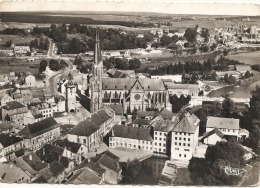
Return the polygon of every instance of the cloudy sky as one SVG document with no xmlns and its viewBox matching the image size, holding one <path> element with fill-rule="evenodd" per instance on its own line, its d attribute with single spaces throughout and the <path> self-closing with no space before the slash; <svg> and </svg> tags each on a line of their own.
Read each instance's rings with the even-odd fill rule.
<svg viewBox="0 0 260 188">
<path fill-rule="evenodd" d="M 192 0 L 136 0 L 85 0 L 17 0 L 14 2 L 10 2 L 10 0 L 0 0 L 1 4 L 0 5 L 0 12 L 3 11 L 107 11 L 130 12 L 153 12 L 162 13 L 185 14 L 198 14 L 221 15 L 260 15 L 260 2 L 255 0 L 218 0 L 217 3 L 212 0 Z"/>
</svg>

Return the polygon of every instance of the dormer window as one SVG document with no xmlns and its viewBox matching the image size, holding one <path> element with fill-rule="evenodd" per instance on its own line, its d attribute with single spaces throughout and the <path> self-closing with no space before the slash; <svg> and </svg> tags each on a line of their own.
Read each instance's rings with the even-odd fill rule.
<svg viewBox="0 0 260 188">
<path fill-rule="evenodd" d="M 117 85 L 115 85 L 115 88 L 117 88 Z"/>
</svg>

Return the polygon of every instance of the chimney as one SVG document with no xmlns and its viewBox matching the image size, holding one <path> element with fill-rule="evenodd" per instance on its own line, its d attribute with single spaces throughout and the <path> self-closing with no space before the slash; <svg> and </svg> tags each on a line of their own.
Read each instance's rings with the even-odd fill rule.
<svg viewBox="0 0 260 188">
<path fill-rule="evenodd" d="M 32 159 L 32 155 L 30 153 L 29 158 L 30 162 Z"/>
</svg>

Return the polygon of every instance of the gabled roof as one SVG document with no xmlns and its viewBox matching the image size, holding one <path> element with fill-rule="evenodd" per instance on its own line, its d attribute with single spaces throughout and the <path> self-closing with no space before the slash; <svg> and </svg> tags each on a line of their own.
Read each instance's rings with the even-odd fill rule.
<svg viewBox="0 0 260 188">
<path fill-rule="evenodd" d="M 11 122 L 3 122 L 5 123 L 0 123 L 0 133 L 4 131 L 12 129 L 12 125 Z"/>
<path fill-rule="evenodd" d="M 47 118 L 42 120 L 34 123 L 32 124 L 26 125 L 18 134 L 27 138 L 32 138 L 54 129 L 58 127 L 60 127 L 59 126 L 53 117 L 49 117 Z"/>
<path fill-rule="evenodd" d="M 113 110 L 115 111 L 115 115 L 122 115 L 123 113 L 123 106 L 119 104 L 111 104 L 107 106 L 109 107 Z"/>
<path fill-rule="evenodd" d="M 158 114 L 165 120 L 172 120 L 172 119 L 175 114 L 167 109 L 165 108 Z"/>
<path fill-rule="evenodd" d="M 172 82 L 167 82 L 166 84 L 168 89 L 194 89 L 198 90 L 199 89 L 199 85 L 195 84 L 176 84 Z"/>
<path fill-rule="evenodd" d="M 198 124 L 194 123 L 196 122 L 195 116 L 196 118 L 195 114 L 194 116 L 190 115 L 187 115 L 185 116 L 176 124 L 172 130 L 174 132 L 189 133 L 194 134 L 197 128 Z"/>
<path fill-rule="evenodd" d="M 203 134 L 203 139 L 204 139 L 214 134 L 218 135 L 221 139 L 222 137 L 223 139 L 224 135 L 219 129 L 216 128 L 212 130 Z"/>
<path fill-rule="evenodd" d="M 142 118 L 147 116 L 151 116 L 155 117 L 161 112 L 157 111 L 137 111 L 137 117 Z"/>
<path fill-rule="evenodd" d="M 90 118 L 89 118 L 85 120 L 80 122 L 67 133 L 68 134 L 76 135 L 81 136 L 86 136 L 88 137 L 99 129 L 98 125 L 97 125 L 90 120 Z"/>
<path fill-rule="evenodd" d="M 143 119 L 138 118 L 134 120 L 133 123 L 134 124 L 145 125 L 149 125 L 151 122 L 151 120 Z"/>
<path fill-rule="evenodd" d="M 7 102 L 6 105 L 5 104 L 2 108 L 6 110 L 12 110 L 20 108 L 22 108 L 27 107 L 19 102 L 15 101 L 9 101 L 11 102 Z"/>
<path fill-rule="evenodd" d="M 113 132 L 115 137 L 128 138 L 133 139 L 144 140 L 151 141 L 153 140 L 150 134 L 150 129 L 146 128 L 141 128 L 126 126 L 121 125 L 117 125 L 113 127 Z"/>
<path fill-rule="evenodd" d="M 178 122 L 173 122 L 169 120 L 163 120 L 157 119 L 159 120 L 154 121 L 152 125 L 150 126 L 154 127 L 154 131 L 166 132 L 170 132 Z"/>
<path fill-rule="evenodd" d="M 34 183 L 48 183 L 46 179 L 42 176 L 40 176 L 33 181 L 31 182 Z"/>
<path fill-rule="evenodd" d="M 102 179 L 101 176 L 100 176 L 96 173 L 90 169 L 88 168 L 83 168 L 85 169 L 81 169 L 74 174 L 73 175 L 67 182 L 67 183 L 80 184 L 98 184 L 100 183 Z"/>
<path fill-rule="evenodd" d="M 209 128 L 216 128 L 221 129 L 219 128 L 226 129 L 234 129 L 239 130 L 239 119 L 227 118 L 220 117 L 216 117 L 208 116 L 207 121 L 206 127 Z"/>
<path fill-rule="evenodd" d="M 55 175 L 56 177 L 61 174 L 64 170 L 65 169 L 61 164 L 56 161 L 55 161 L 51 163 L 50 164 L 50 170 L 54 177 Z"/>
<path fill-rule="evenodd" d="M 103 154 L 97 162 L 98 163 L 103 166 L 109 169 L 115 171 L 113 172 L 118 172 L 122 169 L 121 168 L 118 163 L 118 160 L 111 157 L 109 155 Z"/>
<path fill-rule="evenodd" d="M 88 159 L 86 159 L 82 161 L 79 165 L 79 166 L 76 167 L 76 170 L 86 168 L 86 167 L 92 170 L 98 174 L 100 175 L 98 176 L 102 176 L 103 173 L 105 173 L 105 170 L 98 165 L 98 164 L 91 161 L 89 163 Z"/>
<path fill-rule="evenodd" d="M 8 135 L 10 134 L 0 134 L 0 143 L 4 148 L 10 146 L 14 144 L 22 141 L 23 139 L 19 137 Z"/>
<path fill-rule="evenodd" d="M 45 144 L 41 149 L 36 151 L 36 155 L 43 161 L 47 163 L 50 163 L 54 161 L 58 161 L 61 156 L 62 156 L 64 149 L 65 148 L 61 148 L 61 147 L 49 144 Z"/>
<path fill-rule="evenodd" d="M 68 150 L 72 152 L 73 153 L 78 153 L 79 150 L 82 145 L 78 143 L 70 142 L 67 140 L 58 140 L 53 143 L 53 144 L 62 148 L 65 148 L 66 146 L 67 150 Z"/>
</svg>

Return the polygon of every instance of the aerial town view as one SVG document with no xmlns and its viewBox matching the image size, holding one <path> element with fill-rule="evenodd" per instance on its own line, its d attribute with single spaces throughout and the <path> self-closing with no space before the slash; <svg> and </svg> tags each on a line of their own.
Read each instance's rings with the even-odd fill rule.
<svg viewBox="0 0 260 188">
<path fill-rule="evenodd" d="M 157 12 L 148 12 L 146 7 L 143 12 L 111 10 L 103 11 L 55 11 L 7 10 L 0 12 L 0 183 L 91 184 L 202 186 L 259 186 L 260 174 L 260 12 L 238 15 L 231 12 L 208 14 L 204 11 L 188 14 Z"/>
</svg>

